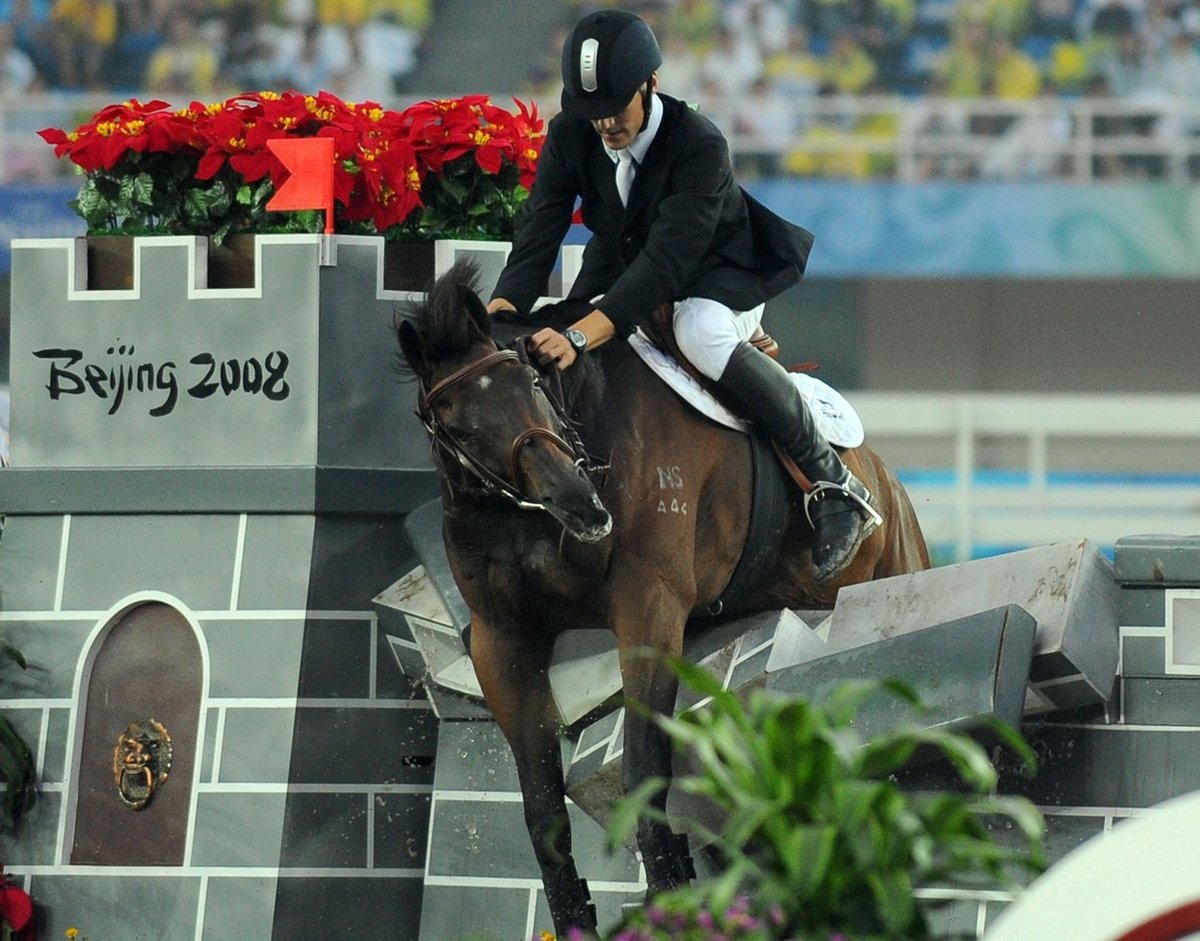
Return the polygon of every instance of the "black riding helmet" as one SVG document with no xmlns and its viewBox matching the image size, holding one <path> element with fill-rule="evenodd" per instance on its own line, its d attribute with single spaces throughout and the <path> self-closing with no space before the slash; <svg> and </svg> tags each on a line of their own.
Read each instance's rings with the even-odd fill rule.
<svg viewBox="0 0 1200 941">
<path fill-rule="evenodd" d="M 606 9 L 588 15 L 578 22 L 564 44 L 562 61 L 563 89 L 561 99 L 562 111 L 572 117 L 597 120 L 618 114 L 628 105 L 634 94 L 662 64 L 662 54 L 653 32 L 641 18 L 625 11 Z"/>
</svg>

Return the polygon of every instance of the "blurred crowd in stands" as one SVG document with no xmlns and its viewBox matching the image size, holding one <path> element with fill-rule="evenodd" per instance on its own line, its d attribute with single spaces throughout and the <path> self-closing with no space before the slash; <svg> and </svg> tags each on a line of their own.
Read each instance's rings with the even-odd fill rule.
<svg viewBox="0 0 1200 941">
<path fill-rule="evenodd" d="M 327 89 L 351 100 L 388 100 L 400 93 L 417 60 L 418 50 L 432 14 L 431 0 L 59 0 L 0 0 L 0 94 L 24 93 L 40 89 L 116 93 L 152 93 L 173 101 L 192 96 L 205 101 L 241 91 L 285 87 Z"/>
<path fill-rule="evenodd" d="M 1166 178 L 1167 161 L 1158 142 L 1146 147 L 1147 153 L 1104 147 L 1105 139 L 1194 139 L 1193 151 L 1200 145 L 1200 0 L 626 0 L 620 4 L 575 3 L 567 20 L 597 6 L 618 5 L 636 10 L 653 24 L 664 50 L 662 90 L 727 116 L 727 125 L 762 146 L 737 153 L 743 172 L 868 176 L 895 174 L 895 140 L 904 133 L 934 145 L 916 153 L 908 178 L 1040 178 L 1075 175 L 1069 141 L 1085 133 L 1090 140 L 1087 178 Z M 556 84 L 563 26 L 531 76 L 531 86 L 550 97 Z M 903 109 L 862 105 L 878 96 L 900 96 L 922 105 Z M 1200 160 L 1185 157 L 1189 179 L 1200 177 Z M 848 135 L 876 147 L 840 148 Z M 916 123 L 902 128 L 902 115 L 913 116 Z"/>
<path fill-rule="evenodd" d="M 561 44 L 570 25 L 584 12 L 607 4 L 634 10 L 651 22 L 663 47 L 662 90 L 701 104 L 736 141 L 735 154 L 741 173 L 906 178 L 1102 178 L 1200 179 L 1200 0 L 623 0 L 618 4 L 581 0 L 545 3 L 547 22 L 558 26 L 520 93 L 536 98 L 547 113 L 556 108 Z M 351 100 L 373 99 L 389 104 L 442 92 L 411 85 L 436 7 L 434 0 L 0 0 L 0 100 L 40 89 L 212 100 L 240 91 L 267 88 L 327 89 Z M 1183 157 L 1167 156 L 1162 140 L 1184 141 Z M 1088 149 L 1071 151 L 1082 135 Z"/>
</svg>

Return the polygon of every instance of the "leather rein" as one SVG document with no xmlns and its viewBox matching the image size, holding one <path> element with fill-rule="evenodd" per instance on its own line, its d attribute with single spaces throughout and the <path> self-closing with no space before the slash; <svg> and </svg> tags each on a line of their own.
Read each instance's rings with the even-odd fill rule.
<svg viewBox="0 0 1200 941">
<path fill-rule="evenodd" d="M 434 463 L 452 489 L 477 496 L 497 496 L 505 498 L 522 510 L 546 510 L 545 505 L 527 498 L 522 491 L 524 482 L 518 459 L 525 446 L 535 440 L 544 439 L 570 457 L 575 465 L 589 471 L 593 469 L 580 440 L 561 403 L 546 392 L 540 378 L 535 381 L 546 396 L 562 427 L 563 437 L 548 428 L 531 427 L 518 434 L 511 444 L 506 479 L 488 468 L 468 451 L 446 426 L 438 421 L 433 411 L 436 400 L 461 383 L 502 363 L 513 361 L 522 362 L 521 356 L 515 351 L 506 349 L 492 353 L 461 368 L 428 388 L 422 387 L 418 400 L 417 415 L 430 436 Z M 454 476 L 450 473 L 452 466 L 460 472 Z"/>
</svg>

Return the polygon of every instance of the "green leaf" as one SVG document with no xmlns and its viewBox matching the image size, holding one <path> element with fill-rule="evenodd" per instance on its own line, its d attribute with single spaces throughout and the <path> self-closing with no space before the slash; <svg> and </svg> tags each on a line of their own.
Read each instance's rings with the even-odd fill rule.
<svg viewBox="0 0 1200 941">
<path fill-rule="evenodd" d="M 234 204 L 234 194 L 230 187 L 226 186 L 224 182 L 218 180 L 208 189 L 206 210 L 209 216 L 221 217 L 227 215 Z"/>
<path fill-rule="evenodd" d="M 887 930 L 898 934 L 909 932 L 918 918 L 913 895 L 913 886 L 906 871 L 900 870 L 870 872 L 866 878 L 876 905 L 880 920 Z"/>
<path fill-rule="evenodd" d="M 995 716 L 985 716 L 980 719 L 981 726 L 1000 739 L 1002 744 L 1008 747 L 1022 762 L 1024 766 L 1025 773 L 1032 776 L 1036 772 L 1037 766 L 1037 758 L 1033 749 L 1020 732 L 1006 722 Z"/>
<path fill-rule="evenodd" d="M 130 201 L 136 205 L 151 206 L 155 189 L 154 178 L 148 173 L 140 173 L 133 177 L 130 197 Z"/>
<path fill-rule="evenodd" d="M 210 200 L 210 193 L 203 189 L 194 188 L 187 190 L 184 196 L 182 208 L 183 220 L 200 232 L 207 233 L 209 229 L 208 220 Z"/>
<path fill-rule="evenodd" d="M 996 773 L 982 747 L 962 733 L 909 721 L 865 740 L 856 725 L 859 709 L 872 697 L 889 697 L 919 716 L 917 695 L 903 683 L 872 681 L 844 684 L 827 692 L 820 705 L 752 693 L 744 704 L 703 667 L 672 660 L 679 677 L 709 701 L 677 717 L 654 718 L 694 770 L 672 785 L 690 796 L 690 805 L 706 802 L 721 829 L 708 843 L 724 862 L 722 874 L 712 885 L 699 887 L 717 912 L 739 893 L 779 903 L 787 915 L 789 937 L 848 930 L 855 941 L 929 938 L 925 901 L 914 901 L 914 888 L 973 880 L 994 886 L 1009 880 L 1013 865 L 1037 869 L 1043 823 L 1035 806 L 1023 799 L 1008 800 L 987 795 Z M 944 754 L 975 793 L 907 794 L 889 777 L 919 750 Z M 629 809 L 622 821 L 626 834 L 636 828 L 637 809 Z M 642 794 L 631 803 L 646 806 Z"/>
<path fill-rule="evenodd" d="M 103 223 L 108 217 L 110 211 L 109 202 L 100 192 L 94 181 L 89 180 L 81 188 L 76 201 L 77 212 L 91 225 Z"/>
<path fill-rule="evenodd" d="M 909 762 L 920 743 L 912 736 L 905 734 L 895 734 L 885 738 L 867 743 L 857 757 L 858 772 L 865 777 L 874 778 L 889 775 L 901 769 Z"/>
<path fill-rule="evenodd" d="M 713 882 L 706 892 L 714 911 L 721 912 L 728 910 L 746 881 L 755 871 L 755 866 L 749 858 L 744 856 L 736 856 L 720 877 Z"/>
<path fill-rule="evenodd" d="M 0 781 L 5 782 L 4 816 L 10 823 L 17 824 L 27 810 L 32 808 L 36 800 L 34 759 L 30 749 L 6 717 L 0 715 Z"/>
<path fill-rule="evenodd" d="M 653 801 L 669 784 L 667 779 L 660 777 L 651 777 L 641 783 L 637 788 L 615 804 L 607 828 L 609 850 L 629 843 L 635 833 L 639 818 L 651 810 Z"/>
<path fill-rule="evenodd" d="M 457 204 L 461 205 L 467 198 L 470 192 L 470 188 L 452 175 L 447 175 L 440 182 L 440 189 L 454 200 Z"/>
<path fill-rule="evenodd" d="M 787 886 L 790 894 L 798 900 L 805 900 L 820 896 L 834 858 L 838 832 L 836 827 L 828 824 L 792 828 L 786 833 L 781 841 L 782 860 L 788 868 Z"/>
<path fill-rule="evenodd" d="M 683 683 L 702 695 L 711 697 L 715 703 L 721 702 L 730 707 L 729 701 L 730 695 L 723 688 L 721 683 L 708 669 L 678 658 L 669 658 L 670 665 Z"/>
</svg>

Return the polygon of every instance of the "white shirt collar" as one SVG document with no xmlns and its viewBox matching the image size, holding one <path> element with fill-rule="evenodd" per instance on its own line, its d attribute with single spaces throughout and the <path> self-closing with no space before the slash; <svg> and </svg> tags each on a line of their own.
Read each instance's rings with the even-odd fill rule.
<svg viewBox="0 0 1200 941">
<path fill-rule="evenodd" d="M 632 157 L 639 163 L 643 162 L 661 124 L 663 113 L 663 107 L 656 92 L 650 95 L 650 115 L 645 129 L 638 134 L 630 144 L 627 149 Z M 606 152 L 614 164 L 619 161 L 618 152 L 603 145 Z"/>
</svg>

